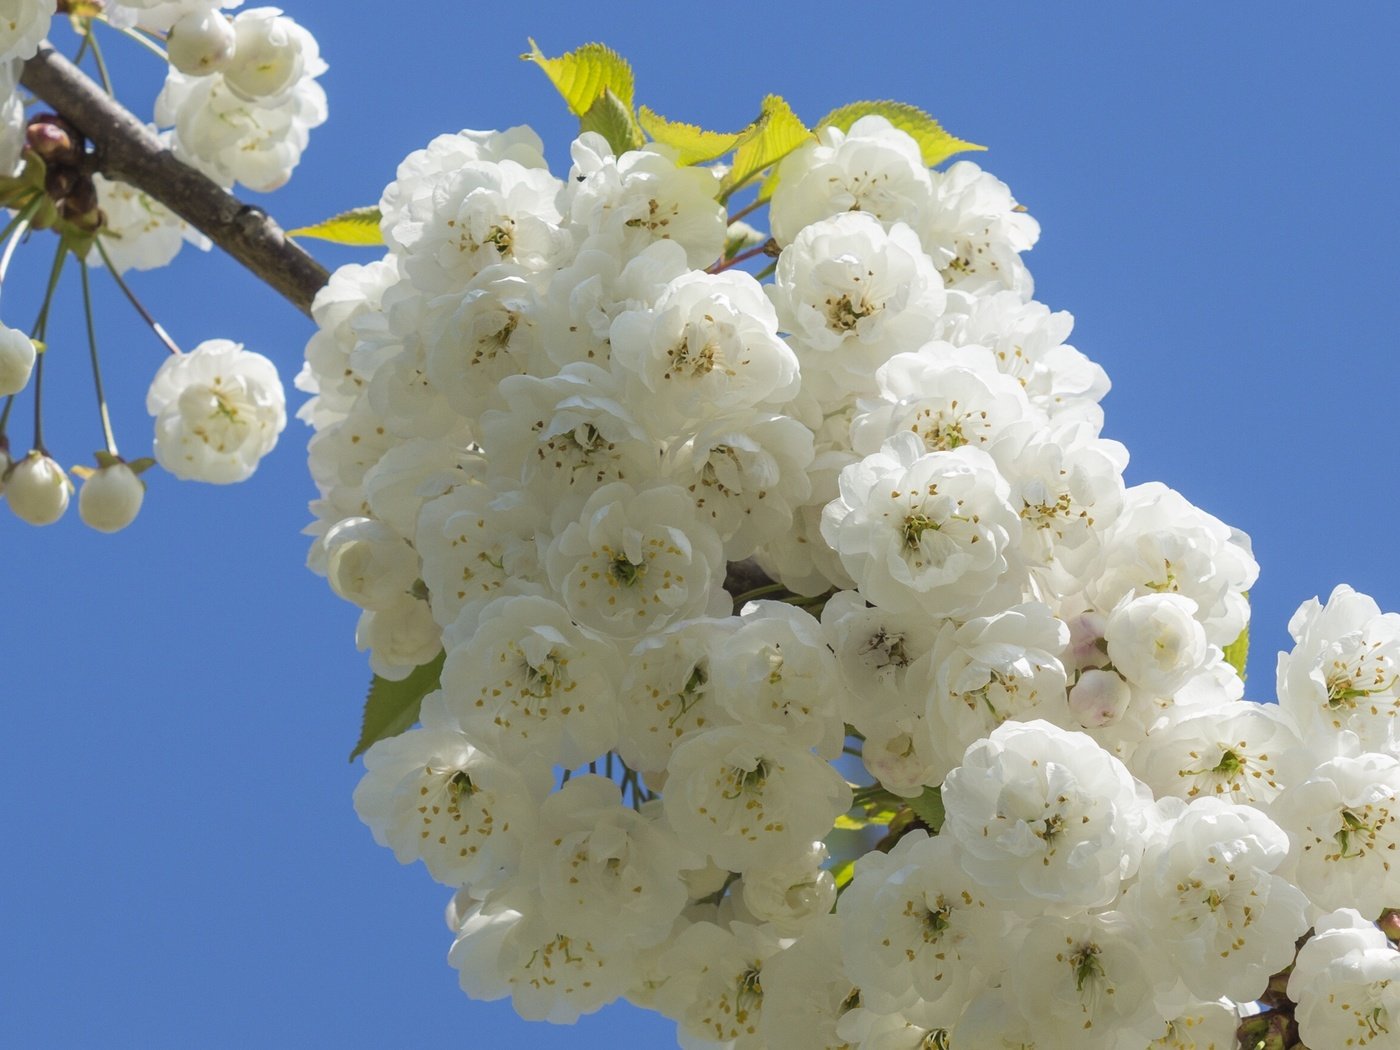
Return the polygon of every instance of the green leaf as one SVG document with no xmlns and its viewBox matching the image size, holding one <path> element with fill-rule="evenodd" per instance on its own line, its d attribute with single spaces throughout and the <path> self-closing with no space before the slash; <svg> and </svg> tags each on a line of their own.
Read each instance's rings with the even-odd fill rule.
<svg viewBox="0 0 1400 1050">
<path fill-rule="evenodd" d="M 673 122 L 643 105 L 639 108 L 638 121 L 641 127 L 655 142 L 670 147 L 676 151 L 678 164 L 684 166 L 693 165 L 717 159 L 730 151 L 750 129 L 734 133 L 723 133 L 704 130 L 697 125 L 681 122 Z"/>
<path fill-rule="evenodd" d="M 545 57 L 533 39 L 529 39 L 531 52 L 521 55 L 522 60 L 534 62 L 543 70 L 575 116 L 582 118 L 591 110 L 605 91 L 611 91 L 630 115 L 633 108 L 634 90 L 633 72 L 628 62 L 611 49 L 600 43 L 589 43 L 556 58 Z"/>
<path fill-rule="evenodd" d="M 889 826 L 900 810 L 888 805 L 879 805 L 872 807 L 853 807 L 852 811 L 837 817 L 832 827 L 842 830 L 861 830 L 872 825 Z"/>
<path fill-rule="evenodd" d="M 929 114 L 914 106 L 894 101 L 864 101 L 847 104 L 829 113 L 817 123 L 817 128 L 832 126 L 846 132 L 861 117 L 869 115 L 883 116 L 895 127 L 911 135 L 919 145 L 924 163 L 931 167 L 960 152 L 983 151 L 986 147 L 962 140 L 948 133 Z"/>
<path fill-rule="evenodd" d="M 313 225 L 288 231 L 288 236 L 314 238 L 348 246 L 373 246 L 385 244 L 380 229 L 381 214 L 377 205 L 346 211 Z"/>
<path fill-rule="evenodd" d="M 857 858 L 851 857 L 835 865 L 831 870 L 832 875 L 838 891 L 843 890 L 851 881 L 854 875 L 854 869 Z"/>
<path fill-rule="evenodd" d="M 909 804 L 915 815 L 935 833 L 939 831 L 945 819 L 945 812 L 941 797 L 941 788 L 931 787 L 926 789 L 918 798 L 912 800 Z"/>
<path fill-rule="evenodd" d="M 759 117 L 741 137 L 735 147 L 732 168 L 724 180 L 722 196 L 727 196 L 779 161 L 812 137 L 811 133 L 781 97 L 772 94 L 764 99 Z M 764 191 L 771 195 L 771 187 L 765 183 Z"/>
<path fill-rule="evenodd" d="M 1235 641 L 1225 647 L 1223 654 L 1225 659 L 1237 672 L 1242 682 L 1246 679 L 1246 668 L 1249 649 L 1249 627 L 1247 623 L 1245 627 Z M 1244 592 L 1244 596 L 1248 601 L 1248 592 Z"/>
<path fill-rule="evenodd" d="M 605 89 L 592 106 L 580 119 L 580 132 L 592 131 L 601 134 L 608 142 L 615 154 L 619 155 L 628 150 L 639 148 L 644 141 L 631 112 L 610 89 Z"/>
<path fill-rule="evenodd" d="M 402 681 L 391 681 L 374 676 L 367 696 L 360 739 L 348 759 L 352 762 L 378 741 L 404 732 L 418 721 L 422 698 L 439 686 L 441 670 L 445 659 L 445 653 L 440 653 L 434 660 L 415 669 Z"/>
</svg>

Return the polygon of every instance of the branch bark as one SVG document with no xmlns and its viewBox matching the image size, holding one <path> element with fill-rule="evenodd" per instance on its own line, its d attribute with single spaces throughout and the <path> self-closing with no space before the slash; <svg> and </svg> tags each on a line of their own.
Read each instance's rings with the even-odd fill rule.
<svg viewBox="0 0 1400 1050">
<path fill-rule="evenodd" d="M 161 202 L 229 253 L 233 258 L 308 315 L 314 295 L 330 279 L 326 269 L 298 245 L 288 239 L 281 227 L 261 209 L 240 201 L 203 174 L 175 158 L 147 127 L 73 64 L 46 43 L 23 66 L 21 83 L 76 127 L 92 144 L 92 169 L 129 184 Z"/>
</svg>

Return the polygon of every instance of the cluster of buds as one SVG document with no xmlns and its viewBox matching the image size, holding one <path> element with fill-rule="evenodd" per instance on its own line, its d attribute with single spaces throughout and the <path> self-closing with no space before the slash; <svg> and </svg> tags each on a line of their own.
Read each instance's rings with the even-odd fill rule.
<svg viewBox="0 0 1400 1050">
<path fill-rule="evenodd" d="M 95 233 L 103 224 L 103 216 L 98 204 L 98 193 L 91 174 L 85 141 L 81 133 L 63 117 L 49 113 L 40 113 L 30 118 L 26 130 L 26 159 L 33 157 L 42 163 L 43 190 L 52 203 L 54 218 L 87 233 Z M 34 225 L 44 225 L 39 215 Z"/>
</svg>

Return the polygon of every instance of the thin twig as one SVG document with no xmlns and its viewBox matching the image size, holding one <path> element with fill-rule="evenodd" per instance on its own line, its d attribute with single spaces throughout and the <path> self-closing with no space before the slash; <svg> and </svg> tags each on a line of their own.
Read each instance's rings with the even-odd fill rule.
<svg viewBox="0 0 1400 1050">
<path fill-rule="evenodd" d="M 144 306 L 124 280 L 112 262 L 99 237 L 94 239 L 94 243 L 108 271 L 128 300 L 160 340 L 173 355 L 180 355 L 182 351 L 178 345 L 169 335 L 163 327 Z"/>
<path fill-rule="evenodd" d="M 97 404 L 107 452 L 114 456 L 118 454 L 105 395 L 99 361 L 92 306 L 88 264 L 85 259 L 80 261 L 80 270 L 84 309 Z"/>
</svg>

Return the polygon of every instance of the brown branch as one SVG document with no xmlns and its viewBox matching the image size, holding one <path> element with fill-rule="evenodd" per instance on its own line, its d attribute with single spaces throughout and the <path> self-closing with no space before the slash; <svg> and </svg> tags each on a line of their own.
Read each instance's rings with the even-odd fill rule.
<svg viewBox="0 0 1400 1050">
<path fill-rule="evenodd" d="M 161 202 L 229 253 L 233 258 L 308 315 L 314 295 L 330 279 L 327 270 L 298 245 L 289 240 L 278 224 L 259 208 L 240 201 L 203 174 L 177 159 L 140 120 L 119 104 L 74 65 L 45 42 L 34 57 L 24 64 L 21 83 L 76 127 L 93 144 L 92 169 L 129 184 Z"/>
</svg>

